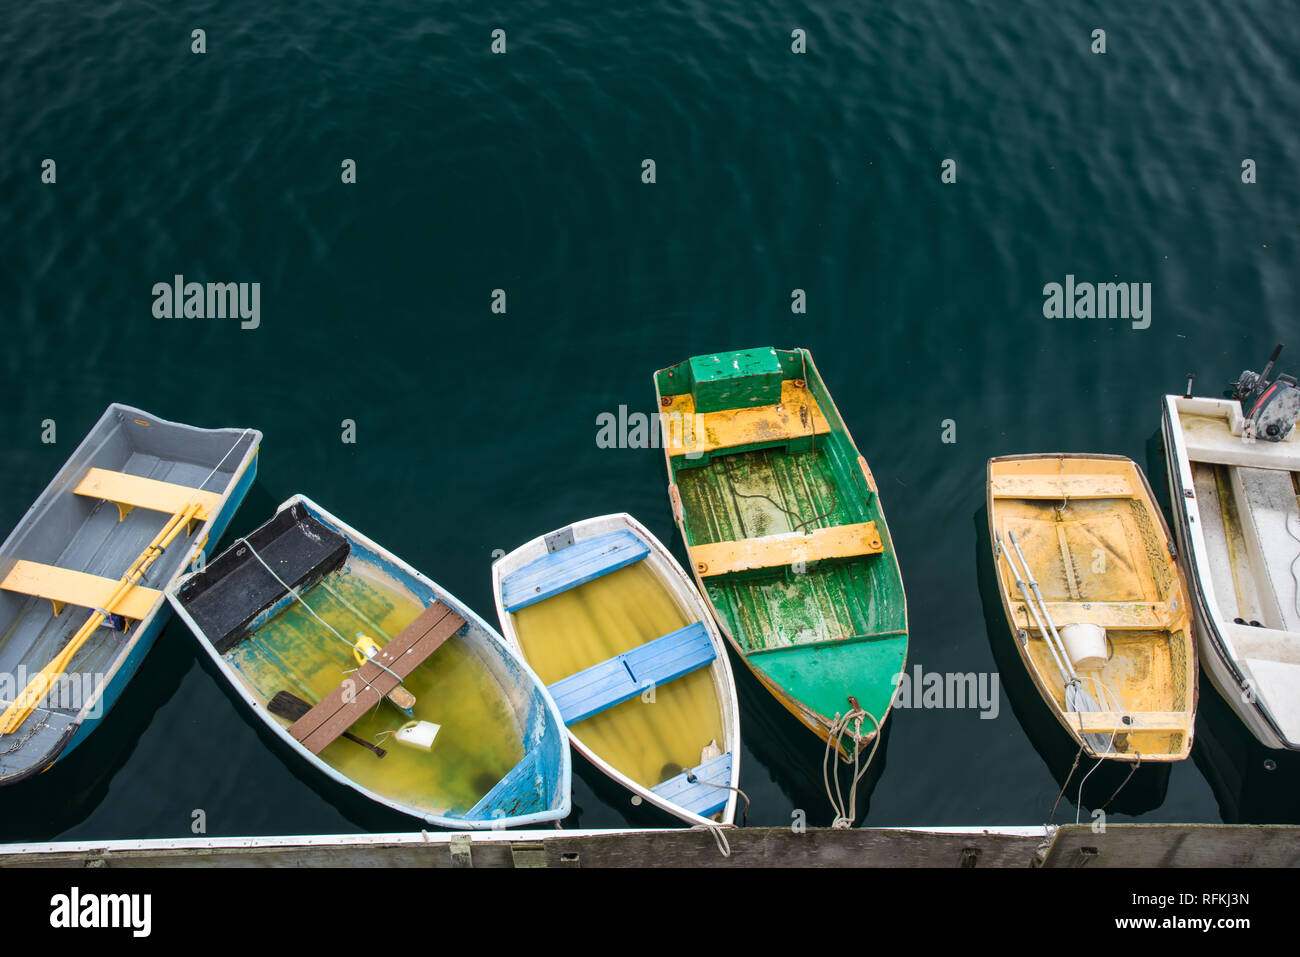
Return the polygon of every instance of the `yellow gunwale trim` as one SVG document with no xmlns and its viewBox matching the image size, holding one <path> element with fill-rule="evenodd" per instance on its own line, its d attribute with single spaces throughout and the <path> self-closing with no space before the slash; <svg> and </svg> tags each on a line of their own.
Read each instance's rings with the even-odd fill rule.
<svg viewBox="0 0 1300 957">
<path fill-rule="evenodd" d="M 664 447 L 670 457 L 705 454 L 727 448 L 785 441 L 796 438 L 830 433 L 830 425 L 806 386 L 797 386 L 790 379 L 782 382 L 780 404 L 696 414 L 693 396 L 688 393 L 670 397 L 661 411 L 661 434 Z"/>
<path fill-rule="evenodd" d="M 885 548 L 873 521 L 818 529 L 807 535 L 797 532 L 693 546 L 688 550 L 696 570 L 702 578 L 752 569 L 776 567 L 833 558 L 855 557 L 882 553 Z"/>
<path fill-rule="evenodd" d="M 138 507 L 170 514 L 181 512 L 190 502 L 200 503 L 193 519 L 200 521 L 206 520 L 219 509 L 222 497 L 221 493 L 200 491 L 195 488 L 115 471 L 92 467 L 74 490 L 77 495 L 113 502 L 119 509 L 119 520 L 123 520 L 133 508 Z"/>
<path fill-rule="evenodd" d="M 2 589 L 51 600 L 57 617 L 66 603 L 92 609 L 102 609 L 120 587 L 121 580 L 19 559 L 0 584 Z M 135 584 L 121 599 L 113 610 L 127 618 L 138 621 L 146 617 L 161 596 L 160 591 Z"/>
</svg>

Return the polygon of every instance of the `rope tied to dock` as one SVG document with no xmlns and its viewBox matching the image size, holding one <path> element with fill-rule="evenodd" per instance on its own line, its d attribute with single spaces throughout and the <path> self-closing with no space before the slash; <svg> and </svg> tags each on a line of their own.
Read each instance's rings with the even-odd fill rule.
<svg viewBox="0 0 1300 957">
<path fill-rule="evenodd" d="M 1077 769 L 1081 758 L 1085 750 L 1084 745 L 1081 744 L 1072 764 L 1071 768 L 1059 792 L 1056 800 L 1049 814 L 1048 823 L 1044 826 L 1049 828 L 1053 826 L 1050 822 L 1053 820 L 1060 801 L 1063 796 L 1074 773 Z"/>
<path fill-rule="evenodd" d="M 1049 815 L 1048 823 L 1043 826 L 1050 829 L 1056 826 L 1052 823 L 1061 798 L 1065 793 L 1086 747 L 1081 745 Z M 1140 767 L 1142 762 L 1141 752 L 1135 752 L 1136 759 L 1125 778 L 1099 809 L 1104 812 L 1127 785 Z M 1076 804 L 1076 824 L 1080 823 L 1083 787 L 1088 777 L 1104 762 L 1105 758 L 1098 758 L 1093 766 L 1080 782 Z M 1112 744 L 1116 733 L 1112 732 Z"/>
<path fill-rule="evenodd" d="M 689 770 L 685 772 L 685 776 L 688 783 L 695 784 L 700 783 L 710 787 L 728 790 L 736 792 L 745 802 L 744 808 L 742 812 L 742 822 L 747 825 L 747 815 L 750 804 L 750 800 L 743 790 L 738 787 L 709 781 L 700 781 L 693 772 Z"/>
<path fill-rule="evenodd" d="M 716 844 L 723 857 L 727 858 L 731 856 L 731 850 L 725 834 L 726 827 L 734 827 L 734 825 L 708 824 L 698 824 L 692 826 L 692 830 L 696 830 L 701 829 L 709 831 L 713 836 Z"/>
<path fill-rule="evenodd" d="M 832 825 L 832 829 L 848 829 L 852 827 L 856 816 L 856 801 L 858 784 L 872 763 L 880 741 L 880 722 L 869 712 L 861 708 L 856 699 L 850 695 L 849 702 L 852 708 L 842 716 L 837 712 L 828 733 L 823 765 L 824 785 L 835 816 Z M 837 766 L 834 772 L 834 789 L 831 784 L 831 771 L 832 753 L 838 749 L 846 733 L 853 742 L 853 773 L 847 803 L 844 798 Z M 871 749 L 866 761 L 860 764 L 863 736 L 861 732 L 863 718 L 870 718 L 874 726 Z"/>
</svg>

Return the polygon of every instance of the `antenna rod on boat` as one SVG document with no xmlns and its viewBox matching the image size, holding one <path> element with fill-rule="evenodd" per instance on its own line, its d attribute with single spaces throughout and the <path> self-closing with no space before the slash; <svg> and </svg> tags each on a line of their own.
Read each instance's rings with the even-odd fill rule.
<svg viewBox="0 0 1300 957">
<path fill-rule="evenodd" d="M 1278 344 L 1272 354 L 1269 361 L 1261 373 L 1259 379 L 1260 383 L 1266 383 L 1270 372 L 1283 349 L 1283 344 Z"/>
</svg>

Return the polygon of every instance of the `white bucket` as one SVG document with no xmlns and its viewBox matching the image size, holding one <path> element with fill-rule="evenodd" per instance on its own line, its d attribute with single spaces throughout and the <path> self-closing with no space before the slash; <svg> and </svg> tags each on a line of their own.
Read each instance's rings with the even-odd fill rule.
<svg viewBox="0 0 1300 957">
<path fill-rule="evenodd" d="M 1068 656 L 1076 672 L 1100 669 L 1105 665 L 1109 658 L 1107 651 L 1106 632 L 1102 626 L 1089 623 L 1074 623 L 1059 628 L 1058 630 Z"/>
<path fill-rule="evenodd" d="M 430 722 L 421 720 L 408 722 L 395 732 L 393 736 L 396 740 L 408 745 L 426 750 L 430 750 L 437 734 L 440 729 L 440 725 Z"/>
</svg>

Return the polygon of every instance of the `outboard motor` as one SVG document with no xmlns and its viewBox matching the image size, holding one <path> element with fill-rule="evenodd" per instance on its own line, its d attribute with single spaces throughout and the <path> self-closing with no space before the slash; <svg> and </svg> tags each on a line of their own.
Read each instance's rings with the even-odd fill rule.
<svg viewBox="0 0 1300 957">
<path fill-rule="evenodd" d="M 1255 437 L 1274 442 L 1284 441 L 1290 435 L 1300 414 L 1300 391 L 1295 377 L 1281 374 L 1270 384 L 1268 377 L 1283 347 L 1279 343 L 1262 373 L 1245 370 L 1234 385 L 1233 397 L 1240 401 L 1243 413 Z"/>
</svg>

